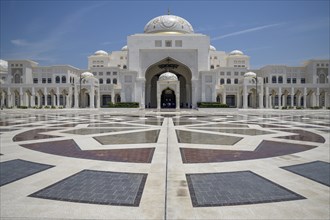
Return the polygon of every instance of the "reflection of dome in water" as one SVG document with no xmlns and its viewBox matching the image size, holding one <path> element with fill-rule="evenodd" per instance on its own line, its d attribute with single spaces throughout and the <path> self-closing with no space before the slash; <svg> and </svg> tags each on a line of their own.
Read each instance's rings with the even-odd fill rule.
<svg viewBox="0 0 330 220">
<path fill-rule="evenodd" d="M 163 15 L 155 18 L 154 18 L 147 23 L 144 29 L 144 33 L 176 33 L 189 34 L 194 33 L 194 31 L 192 25 L 186 20 L 178 16 L 172 15 Z"/>
<path fill-rule="evenodd" d="M 166 72 L 160 75 L 158 80 L 161 81 L 176 81 L 178 80 L 177 76 L 173 73 L 169 72 Z"/>
</svg>

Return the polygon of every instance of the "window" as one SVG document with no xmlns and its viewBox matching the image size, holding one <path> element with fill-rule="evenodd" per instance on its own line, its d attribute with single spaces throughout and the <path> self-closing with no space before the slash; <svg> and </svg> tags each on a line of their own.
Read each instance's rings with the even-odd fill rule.
<svg viewBox="0 0 330 220">
<path fill-rule="evenodd" d="M 224 84 L 224 79 L 220 79 L 220 85 Z"/>
<path fill-rule="evenodd" d="M 20 64 L 20 68 L 21 67 L 24 65 Z"/>
<path fill-rule="evenodd" d="M 238 84 L 238 79 L 234 79 L 234 84 Z"/>
<path fill-rule="evenodd" d="M 106 72 L 106 74 L 108 77 L 111 73 L 112 72 Z"/>
<path fill-rule="evenodd" d="M 166 40 L 165 43 L 165 47 L 172 47 L 172 41 L 170 40 Z"/>
<path fill-rule="evenodd" d="M 244 76 L 245 72 L 241 72 L 241 76 Z"/>
<path fill-rule="evenodd" d="M 162 47 L 162 41 L 160 40 L 156 40 L 155 43 L 155 47 Z"/>
<path fill-rule="evenodd" d="M 266 77 L 266 83 L 268 83 L 268 77 Z"/>
<path fill-rule="evenodd" d="M 125 65 L 123 65 L 123 69 L 127 69 L 127 66 Z"/>
<path fill-rule="evenodd" d="M 231 84 L 231 79 L 227 79 L 227 84 Z"/>
<path fill-rule="evenodd" d="M 278 83 L 282 84 L 283 82 L 283 78 L 284 77 L 280 76 L 278 78 Z"/>
<path fill-rule="evenodd" d="M 108 78 L 106 81 L 106 84 L 111 84 L 111 79 Z"/>
<path fill-rule="evenodd" d="M 93 74 L 95 77 L 97 73 L 95 72 L 93 72 Z"/>
<path fill-rule="evenodd" d="M 38 78 L 34 78 L 33 81 L 34 84 L 38 84 Z"/>
<path fill-rule="evenodd" d="M 103 79 L 101 77 L 99 80 L 99 84 L 103 84 Z"/>
<path fill-rule="evenodd" d="M 52 83 L 52 78 L 48 78 L 47 81 L 47 83 Z"/>
<path fill-rule="evenodd" d="M 239 73 L 238 72 L 234 72 L 234 75 L 237 76 L 238 76 Z"/>
<path fill-rule="evenodd" d="M 272 79 L 272 83 L 277 83 L 277 81 L 276 76 L 273 76 Z"/>
<path fill-rule="evenodd" d="M 99 76 L 103 76 L 103 72 L 99 72 Z"/>
<path fill-rule="evenodd" d="M 287 78 L 287 83 L 290 84 L 291 82 L 291 78 Z"/>
<path fill-rule="evenodd" d="M 295 84 L 296 84 L 296 78 L 292 78 L 292 83 Z"/>
<path fill-rule="evenodd" d="M 117 84 L 117 79 L 115 77 L 113 80 L 113 84 Z"/>
<path fill-rule="evenodd" d="M 14 64 L 11 64 L 12 67 L 14 67 Z"/>
<path fill-rule="evenodd" d="M 175 40 L 175 47 L 182 47 L 182 40 Z"/>
<path fill-rule="evenodd" d="M 224 74 L 224 72 L 219 72 L 221 73 L 219 74 L 223 76 Z"/>
<path fill-rule="evenodd" d="M 57 75 L 55 79 L 56 83 L 60 83 L 60 77 L 58 76 Z"/>
<path fill-rule="evenodd" d="M 45 84 L 46 82 L 46 78 L 42 78 L 42 83 Z"/>
<path fill-rule="evenodd" d="M 214 65 L 212 65 L 211 64 L 210 69 L 214 69 Z"/>
<path fill-rule="evenodd" d="M 231 72 L 228 72 L 226 73 L 228 77 L 229 76 L 231 75 Z"/>
<path fill-rule="evenodd" d="M 301 84 L 305 84 L 306 82 L 305 78 L 301 78 Z"/>
<path fill-rule="evenodd" d="M 62 83 L 66 83 L 66 76 L 62 76 Z"/>
<path fill-rule="evenodd" d="M 116 74 L 117 76 L 117 72 L 113 72 L 114 77 Z"/>
</svg>

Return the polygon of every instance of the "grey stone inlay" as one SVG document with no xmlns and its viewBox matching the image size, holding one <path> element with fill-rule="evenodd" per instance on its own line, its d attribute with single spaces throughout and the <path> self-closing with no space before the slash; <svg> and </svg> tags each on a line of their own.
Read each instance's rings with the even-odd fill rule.
<svg viewBox="0 0 330 220">
<path fill-rule="evenodd" d="M 284 201 L 303 199 L 305 198 L 285 188 L 262 177 L 250 171 L 240 171 L 238 172 L 217 173 L 201 174 L 186 174 L 189 189 L 193 206 L 196 207 L 223 206 L 249 204 L 264 203 Z"/>
<path fill-rule="evenodd" d="M 282 168 L 289 171 L 315 181 L 319 183 L 323 184 L 327 186 L 330 186 L 330 163 L 325 162 L 321 161 L 316 161 L 308 163 L 295 165 L 290 166 L 282 167 L 280 168 Z"/>
<path fill-rule="evenodd" d="M 61 133 L 67 133 L 79 135 L 84 135 L 97 134 L 106 133 L 119 132 L 121 131 L 134 130 L 139 128 L 79 128 L 81 129 L 77 129 L 63 132 Z"/>
<path fill-rule="evenodd" d="M 43 171 L 52 167 L 51 165 L 41 164 L 27 161 L 18 159 L 14 160 L 12 160 L 0 163 L 0 186 L 2 186 L 10 183 L 23 178 L 39 172 Z"/>
<path fill-rule="evenodd" d="M 151 130 L 147 131 L 135 132 L 122 134 L 112 135 L 108 135 L 95 137 L 93 138 L 102 144 L 102 145 L 115 144 L 130 144 L 149 143 L 156 143 L 158 139 L 159 131 L 160 130 Z"/>
<path fill-rule="evenodd" d="M 224 129 L 206 128 L 203 127 L 199 128 L 197 127 L 193 129 L 196 129 L 210 131 L 218 132 L 222 133 L 226 133 L 239 134 L 253 136 L 257 135 L 274 134 L 271 132 L 265 131 L 254 129 L 236 129 L 230 128 Z"/>
<path fill-rule="evenodd" d="M 238 137 L 214 134 L 203 133 L 195 132 L 180 130 L 176 130 L 177 135 L 179 144 L 180 143 L 184 143 L 201 144 L 206 144 L 225 145 L 233 145 L 239 141 L 244 138 L 242 138 Z"/>
<path fill-rule="evenodd" d="M 100 204 L 124 206 L 139 206 L 147 175 L 148 174 L 130 173 L 109 172 L 103 171 L 84 170 L 67 178 L 48 187 L 30 195 L 32 197 L 65 201 L 85 203 Z"/>
</svg>

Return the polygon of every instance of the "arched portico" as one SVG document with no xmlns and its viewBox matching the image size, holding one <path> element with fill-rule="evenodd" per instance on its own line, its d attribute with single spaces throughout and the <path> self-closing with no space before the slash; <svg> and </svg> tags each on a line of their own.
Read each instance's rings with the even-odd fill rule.
<svg viewBox="0 0 330 220">
<path fill-rule="evenodd" d="M 180 95 L 179 97 L 178 104 L 176 104 L 176 107 L 189 107 L 192 103 L 192 86 L 191 81 L 192 75 L 191 71 L 187 66 L 180 62 L 174 59 L 168 57 L 150 66 L 147 70 L 145 74 L 145 106 L 152 108 L 156 108 L 158 103 L 157 102 L 157 82 L 161 74 L 165 72 L 169 71 L 173 73 L 177 76 L 179 84 L 179 89 L 178 89 Z M 176 87 L 173 91 L 177 91 Z M 175 92 L 176 97 L 178 92 Z"/>
</svg>

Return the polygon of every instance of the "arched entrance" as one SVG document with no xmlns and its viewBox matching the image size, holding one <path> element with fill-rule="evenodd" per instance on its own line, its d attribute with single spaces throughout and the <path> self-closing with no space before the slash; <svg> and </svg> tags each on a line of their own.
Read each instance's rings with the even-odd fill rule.
<svg viewBox="0 0 330 220">
<path fill-rule="evenodd" d="M 176 98 L 175 93 L 172 89 L 168 88 L 164 90 L 163 89 L 161 96 L 161 108 L 176 108 Z"/>
<path fill-rule="evenodd" d="M 146 81 L 145 82 L 145 103 L 146 107 L 153 108 L 157 108 L 157 82 L 160 75 L 165 72 L 169 71 L 173 73 L 177 76 L 180 83 L 180 96 L 179 107 L 189 107 L 192 103 L 192 96 L 191 98 L 192 90 L 192 86 L 191 81 L 192 75 L 191 71 L 187 66 L 180 62 L 172 58 L 168 57 L 150 66 L 147 70 L 145 74 Z M 163 66 L 169 64 L 169 69 L 163 68 Z"/>
</svg>

